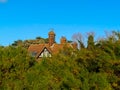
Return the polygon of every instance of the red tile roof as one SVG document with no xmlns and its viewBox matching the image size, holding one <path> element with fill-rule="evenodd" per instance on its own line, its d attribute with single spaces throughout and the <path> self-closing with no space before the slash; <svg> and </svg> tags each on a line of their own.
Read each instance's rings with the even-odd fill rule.
<svg viewBox="0 0 120 90">
<path fill-rule="evenodd" d="M 33 44 L 29 46 L 28 51 L 29 52 L 36 52 L 37 53 L 36 57 L 38 57 L 45 47 L 51 54 L 56 54 L 61 50 L 63 50 L 65 46 L 70 48 L 74 48 L 73 47 L 70 43 L 62 44 L 57 44 L 55 43 L 51 46 L 48 45 L 50 44 Z"/>
</svg>

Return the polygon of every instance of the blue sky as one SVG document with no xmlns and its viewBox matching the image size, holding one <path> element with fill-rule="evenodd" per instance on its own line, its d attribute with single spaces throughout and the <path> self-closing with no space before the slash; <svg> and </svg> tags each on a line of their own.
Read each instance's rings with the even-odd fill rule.
<svg viewBox="0 0 120 90">
<path fill-rule="evenodd" d="M 54 30 L 56 34 L 56 41 L 59 42 L 59 38 L 62 36 L 66 36 L 70 41 L 73 34 L 79 32 L 84 34 L 84 36 L 86 32 L 91 32 L 91 31 L 95 32 L 96 36 L 104 36 L 104 31 L 119 30 L 120 28 L 120 0 L 0 0 L 0 45 L 9 45 L 14 42 L 14 41 L 19 39 L 23 40 L 28 39 L 33 39 L 38 36 L 40 36 L 46 38 L 48 37 L 48 33 L 52 27 Z"/>
</svg>

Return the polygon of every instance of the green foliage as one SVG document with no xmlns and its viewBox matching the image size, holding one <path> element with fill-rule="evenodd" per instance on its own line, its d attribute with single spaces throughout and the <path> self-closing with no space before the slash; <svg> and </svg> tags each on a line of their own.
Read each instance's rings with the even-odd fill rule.
<svg viewBox="0 0 120 90">
<path fill-rule="evenodd" d="M 90 49 L 94 49 L 94 37 L 91 33 L 88 37 L 88 44 L 87 48 Z"/>
<path fill-rule="evenodd" d="M 96 45 L 95 43 L 94 45 L 94 38 L 95 37 L 92 36 L 88 37 L 88 43 L 90 48 L 85 48 L 85 47 L 80 50 L 74 50 L 70 48 L 64 47 L 64 50 L 61 50 L 59 54 L 53 55 L 49 58 L 41 58 L 40 61 L 36 62 L 35 58 L 34 58 L 30 56 L 25 48 L 21 46 L 13 47 L 15 46 L 2 47 L 1 45 L 0 50 L 0 90 L 120 90 L 120 45 L 119 38 L 116 38 L 117 36 L 110 38 L 109 37 L 104 40 L 97 41 Z M 37 40 L 41 39 L 41 37 L 36 37 Z"/>
<path fill-rule="evenodd" d="M 25 41 L 20 40 L 14 41 L 11 46 L 18 47 L 16 46 L 27 48 L 32 44 L 39 44 L 48 43 L 48 38 L 44 39 L 46 38 L 38 37 L 36 37 L 36 39 L 30 40 L 23 40 Z"/>
<path fill-rule="evenodd" d="M 24 77 L 24 73 L 35 64 L 34 58 L 30 57 L 27 52 L 27 50 L 21 47 L 17 47 L 17 48 L 9 46 L 10 47 L 0 48 L 1 57 L 0 62 L 0 88 L 4 88 L 3 87 L 7 89 L 5 90 L 12 90 L 18 87 L 21 87 L 23 82 L 22 81 Z"/>
</svg>

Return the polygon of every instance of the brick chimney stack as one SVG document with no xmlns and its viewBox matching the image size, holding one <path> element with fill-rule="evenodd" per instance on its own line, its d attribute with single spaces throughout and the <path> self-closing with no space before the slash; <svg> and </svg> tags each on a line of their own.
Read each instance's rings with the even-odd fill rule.
<svg viewBox="0 0 120 90">
<path fill-rule="evenodd" d="M 52 31 L 51 31 L 48 33 L 49 37 L 49 46 L 52 46 L 55 42 L 55 33 Z"/>
<path fill-rule="evenodd" d="M 77 42 L 73 42 L 72 45 L 75 50 L 76 48 L 77 50 L 78 46 Z"/>
<path fill-rule="evenodd" d="M 65 44 L 67 41 L 65 37 L 61 37 L 60 42 L 61 44 Z"/>
</svg>

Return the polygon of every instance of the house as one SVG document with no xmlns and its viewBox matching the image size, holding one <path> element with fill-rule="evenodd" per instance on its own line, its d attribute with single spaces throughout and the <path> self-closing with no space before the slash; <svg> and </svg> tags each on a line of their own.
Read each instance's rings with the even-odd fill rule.
<svg viewBox="0 0 120 90">
<path fill-rule="evenodd" d="M 46 44 L 33 44 L 29 46 L 28 51 L 32 56 L 38 58 L 36 59 L 44 57 L 50 57 L 54 54 L 60 53 L 58 52 L 61 50 L 65 51 L 64 50 L 64 48 L 65 46 L 71 48 L 77 49 L 77 43 L 67 43 L 67 41 L 65 37 L 61 37 L 60 42 L 60 44 L 55 43 L 55 36 L 56 36 L 54 32 L 52 31 L 51 30 L 48 34 L 49 38 L 48 36 L 49 42 Z"/>
</svg>

